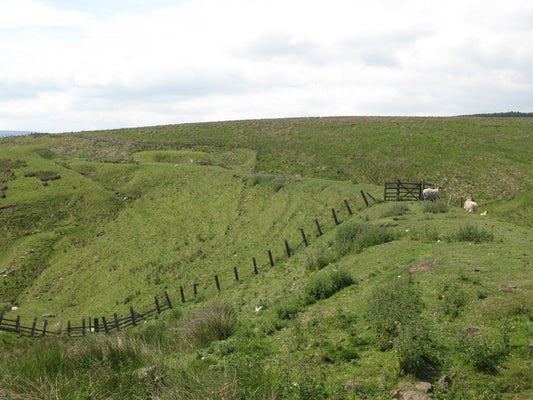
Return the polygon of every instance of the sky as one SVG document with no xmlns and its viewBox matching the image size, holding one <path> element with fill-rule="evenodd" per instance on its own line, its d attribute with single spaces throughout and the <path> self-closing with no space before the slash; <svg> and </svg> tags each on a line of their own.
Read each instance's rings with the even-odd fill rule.
<svg viewBox="0 0 533 400">
<path fill-rule="evenodd" d="M 533 112 L 533 1 L 524 0 L 158 0 L 0 0 L 0 130 L 26 130 L 50 133 L 198 122 L 265 118 L 379 115 L 384 116 L 441 116 L 510 111 Z"/>
</svg>

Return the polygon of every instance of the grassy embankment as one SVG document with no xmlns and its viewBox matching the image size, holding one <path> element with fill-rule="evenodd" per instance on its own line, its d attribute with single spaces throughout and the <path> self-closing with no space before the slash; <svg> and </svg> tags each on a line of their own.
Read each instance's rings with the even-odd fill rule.
<svg viewBox="0 0 533 400">
<path fill-rule="evenodd" d="M 530 122 L 526 120 L 472 119 L 351 119 L 347 118 L 233 122 L 149 128 L 67 135 L 5 139 L 0 146 L 0 159 L 5 160 L 5 199 L 0 199 L 2 232 L 0 263 L 16 273 L 4 279 L 2 301 L 18 304 L 24 319 L 50 312 L 63 319 L 125 311 L 167 290 L 177 300 L 177 286 L 200 282 L 200 296 L 138 330 L 116 336 L 79 340 L 25 341 L 3 335 L 2 388 L 6 396 L 74 398 L 130 398 L 156 395 L 162 398 L 386 398 L 397 388 L 424 379 L 433 382 L 447 374 L 453 381 L 447 392 L 436 387 L 434 398 L 527 398 L 531 396 L 531 359 L 526 348 L 531 338 L 531 219 L 516 206 L 531 207 Z M 366 210 L 358 194 L 361 189 L 379 196 L 382 181 L 391 177 L 444 183 L 446 200 L 434 210 L 425 209 L 421 203 L 374 205 Z M 490 217 L 468 215 L 454 205 L 460 196 L 474 193 Z M 291 259 L 284 256 L 283 238 L 296 245 L 302 241 L 298 228 L 304 228 L 312 243 L 306 248 L 300 243 Z M 326 234 L 316 239 L 313 218 L 319 218 Z M 335 207 L 344 222 L 335 228 L 329 208 Z M 343 208 L 342 199 L 348 199 L 356 212 L 351 218 Z M 273 249 L 277 266 L 268 268 L 266 252 Z M 261 274 L 253 276 L 251 258 L 258 257 Z M 217 273 L 224 289 L 218 294 L 212 281 Z M 233 281 L 233 266 L 240 268 L 241 282 Z"/>
</svg>

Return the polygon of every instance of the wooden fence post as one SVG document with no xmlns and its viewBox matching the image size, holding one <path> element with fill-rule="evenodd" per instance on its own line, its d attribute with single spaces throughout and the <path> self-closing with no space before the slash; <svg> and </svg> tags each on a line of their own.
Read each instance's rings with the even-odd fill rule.
<svg viewBox="0 0 533 400">
<path fill-rule="evenodd" d="M 233 267 L 233 269 L 236 282 L 237 281 L 239 281 L 239 279 L 238 270 L 236 266 Z"/>
<path fill-rule="evenodd" d="M 135 312 L 132 306 L 130 306 L 130 313 L 133 325 L 134 326 L 136 326 L 136 319 Z"/>
<path fill-rule="evenodd" d="M 317 237 L 319 237 L 323 235 L 322 230 L 319 223 L 318 219 L 316 219 L 314 220 L 318 231 Z"/>
<path fill-rule="evenodd" d="M 63 320 L 60 320 L 58 326 L 57 333 L 60 337 L 62 333 L 62 328 Z"/>
<path fill-rule="evenodd" d="M 0 311 L 0 325 L 1 327 L 3 320 L 5 311 L 6 310 L 2 309 Z"/>
<path fill-rule="evenodd" d="M 47 328 L 48 322 L 49 321 L 45 319 L 43 325 L 42 337 L 45 337 L 46 335 Z"/>
<path fill-rule="evenodd" d="M 350 215 L 353 215 L 353 213 L 351 209 L 347 199 L 344 199 L 344 203 Z"/>
<path fill-rule="evenodd" d="M 33 337 L 35 332 L 37 321 L 37 317 L 34 317 L 32 325 L 31 336 Z"/>
<path fill-rule="evenodd" d="M 16 321 L 16 325 L 15 330 L 16 328 L 16 332 L 20 333 L 20 316 L 17 316 Z"/>
<path fill-rule="evenodd" d="M 256 276 L 258 273 L 257 261 L 255 257 L 253 257 L 252 259 L 253 263 L 254 273 Z"/>
<path fill-rule="evenodd" d="M 362 192 L 360 192 L 364 202 L 367 208 L 369 207 L 369 203 L 367 199 L 363 190 L 360 191 Z M 384 196 L 385 200 L 386 198 L 386 193 Z"/>
<path fill-rule="evenodd" d="M 185 303 L 185 296 L 183 286 L 180 286 L 180 291 L 181 299 L 182 303 Z M 196 284 L 193 284 L 193 288 L 194 286 Z M 196 296 L 196 291 L 195 294 Z"/>
<path fill-rule="evenodd" d="M 86 334 L 86 322 L 84 317 L 82 320 L 82 336 L 85 336 Z"/>
<path fill-rule="evenodd" d="M 120 330 L 120 326 L 118 317 L 117 313 L 114 313 L 114 321 L 116 330 L 118 331 Z"/>
<path fill-rule="evenodd" d="M 285 247 L 287 255 L 287 257 L 291 258 L 291 250 L 287 240 L 283 241 L 285 242 Z"/>
<path fill-rule="evenodd" d="M 197 289 L 199 284 L 197 283 L 193 283 L 193 289 L 194 297 L 196 297 L 198 293 L 198 289 Z M 184 303 L 184 298 L 182 298 L 183 300 Z"/>
<path fill-rule="evenodd" d="M 272 252 L 271 250 L 268 250 L 268 254 L 271 267 L 273 267 L 274 266 L 274 262 Z"/>
<path fill-rule="evenodd" d="M 332 211 L 333 219 L 334 219 L 335 225 L 339 225 L 341 223 L 338 220 L 335 209 L 333 208 L 330 210 Z"/>
<path fill-rule="evenodd" d="M 157 296 L 154 297 L 156 309 L 158 314 L 161 314 L 161 311 L 159 303 L 158 298 Z"/>
<path fill-rule="evenodd" d="M 67 322 L 67 336 L 70 336 L 71 334 L 71 322 L 69 319 Z"/>
<path fill-rule="evenodd" d="M 308 244 L 309 245 L 303 228 L 300 228 L 301 235 L 302 235 L 303 242 L 307 248 Z"/>
<path fill-rule="evenodd" d="M 167 304 L 170 309 L 172 309 L 172 305 L 170 299 L 170 298 L 167 292 L 165 290 L 165 297 L 167 301 Z"/>
<path fill-rule="evenodd" d="M 106 333 L 109 333 L 109 329 L 107 323 L 107 322 L 104 316 L 102 316 L 102 322 L 104 326 L 104 329 Z"/>
<path fill-rule="evenodd" d="M 93 320 L 94 330 L 95 332 L 99 332 L 100 331 L 99 322 L 98 318 L 95 317 Z"/>
<path fill-rule="evenodd" d="M 214 279 L 215 278 L 216 287 L 218 291 L 221 291 L 219 280 L 218 275 L 215 275 Z"/>
</svg>

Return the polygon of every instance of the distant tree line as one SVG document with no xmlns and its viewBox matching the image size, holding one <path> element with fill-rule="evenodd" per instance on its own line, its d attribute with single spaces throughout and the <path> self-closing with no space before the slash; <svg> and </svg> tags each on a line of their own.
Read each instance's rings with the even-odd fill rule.
<svg viewBox="0 0 533 400">
<path fill-rule="evenodd" d="M 486 117 L 533 117 L 533 112 L 523 113 L 524 112 L 512 111 L 508 111 L 510 112 L 490 113 L 484 113 L 465 115 L 460 115 L 463 116 L 467 116 Z"/>
</svg>

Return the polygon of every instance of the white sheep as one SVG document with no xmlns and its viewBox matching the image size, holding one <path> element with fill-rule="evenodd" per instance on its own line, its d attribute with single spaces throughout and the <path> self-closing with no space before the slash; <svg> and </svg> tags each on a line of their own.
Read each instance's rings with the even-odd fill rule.
<svg viewBox="0 0 533 400">
<path fill-rule="evenodd" d="M 423 199 L 433 201 L 438 199 L 442 190 L 442 187 L 440 186 L 435 189 L 429 188 L 424 189 L 423 192 Z"/>
<path fill-rule="evenodd" d="M 478 203 L 472 198 L 468 198 L 465 202 L 463 208 L 469 213 L 476 213 L 478 207 Z"/>
</svg>

